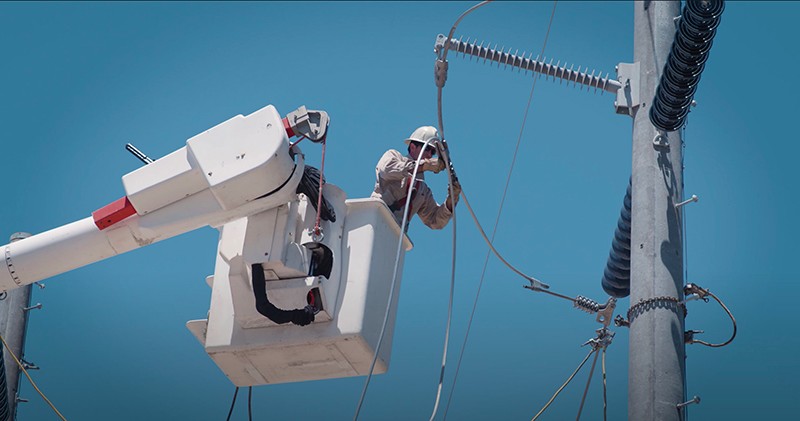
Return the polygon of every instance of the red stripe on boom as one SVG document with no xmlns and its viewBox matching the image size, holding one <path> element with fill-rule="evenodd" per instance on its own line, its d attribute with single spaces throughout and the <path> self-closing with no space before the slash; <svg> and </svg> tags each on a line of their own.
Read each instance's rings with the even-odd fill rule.
<svg viewBox="0 0 800 421">
<path fill-rule="evenodd" d="M 96 225 L 100 230 L 107 228 L 137 213 L 136 211 L 126 196 L 125 196 L 97 210 L 92 213 L 93 218 Z"/>
</svg>

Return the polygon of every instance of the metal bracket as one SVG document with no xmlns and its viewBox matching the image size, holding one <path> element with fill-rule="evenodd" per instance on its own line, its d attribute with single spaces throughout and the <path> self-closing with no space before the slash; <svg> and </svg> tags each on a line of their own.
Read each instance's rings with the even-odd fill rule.
<svg viewBox="0 0 800 421">
<path fill-rule="evenodd" d="M 27 361 L 23 358 L 20 362 L 26 370 L 38 370 L 41 368 L 40 367 L 33 363 L 31 363 Z"/>
<path fill-rule="evenodd" d="M 670 147 L 669 140 L 668 142 L 668 137 L 665 133 L 659 132 L 654 136 L 652 143 L 655 149 L 664 149 L 668 151 Z"/>
<path fill-rule="evenodd" d="M 324 111 L 314 110 L 307 110 L 305 106 L 300 106 L 298 109 L 287 114 L 287 120 L 293 132 L 298 136 L 302 136 L 316 143 L 324 141 L 326 137 L 328 128 L 330 121 L 328 114 Z"/>
<path fill-rule="evenodd" d="M 617 91 L 617 96 L 614 104 L 616 113 L 628 115 L 632 117 L 636 108 L 640 105 L 639 84 L 640 66 L 638 61 L 634 63 L 620 63 L 616 66 L 616 70 L 619 82 L 622 84 L 622 88 Z"/>
<path fill-rule="evenodd" d="M 684 342 L 687 343 L 693 343 L 695 334 L 701 334 L 705 332 L 702 330 L 689 330 L 684 332 Z"/>
<path fill-rule="evenodd" d="M 616 333 L 605 327 L 605 326 L 596 330 L 597 334 L 597 337 L 591 339 L 586 342 L 581 346 L 589 345 L 595 350 L 606 348 L 610 345 Z"/>
<path fill-rule="evenodd" d="M 610 296 L 607 302 L 597 313 L 596 321 L 602 324 L 604 328 L 608 327 L 612 319 L 613 315 L 616 305 L 616 298 Z"/>
</svg>

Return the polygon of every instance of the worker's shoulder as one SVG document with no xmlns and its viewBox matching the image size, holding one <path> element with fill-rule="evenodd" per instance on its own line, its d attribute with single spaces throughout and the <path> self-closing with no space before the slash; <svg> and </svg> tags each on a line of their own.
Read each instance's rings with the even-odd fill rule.
<svg viewBox="0 0 800 421">
<path fill-rule="evenodd" d="M 393 149 L 388 149 L 382 156 L 381 161 L 393 160 L 402 161 L 409 159 L 405 157 L 400 151 Z"/>
</svg>

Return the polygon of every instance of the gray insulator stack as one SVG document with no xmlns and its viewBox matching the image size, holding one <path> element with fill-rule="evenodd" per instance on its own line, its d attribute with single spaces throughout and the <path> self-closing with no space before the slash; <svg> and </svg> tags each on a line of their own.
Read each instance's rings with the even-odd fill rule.
<svg viewBox="0 0 800 421">
<path fill-rule="evenodd" d="M 577 70 L 573 70 L 574 66 L 568 68 L 559 62 L 554 65 L 551 59 L 548 63 L 538 57 L 533 58 L 531 54 L 526 58 L 524 52 L 518 56 L 518 50 L 514 53 L 504 51 L 479 44 L 469 42 L 469 39 L 465 42 L 460 39 L 451 38 L 448 43 L 445 36 L 441 34 L 437 38 L 435 49 L 437 53 L 442 47 L 466 56 L 476 57 L 501 65 L 540 74 L 584 86 L 597 90 L 615 93 L 622 87 L 621 83 L 614 79 L 610 79 L 607 73 L 604 77 L 600 74 L 595 75 L 596 71 L 587 74 L 588 67 L 582 70 L 580 65 Z"/>
<path fill-rule="evenodd" d="M 629 182 L 618 222 L 615 232 L 611 249 L 603 275 L 601 282 L 603 290 L 611 296 L 618 298 L 626 297 L 630 294 L 631 226 L 631 183 Z"/>
<path fill-rule="evenodd" d="M 662 131 L 674 131 L 681 128 L 689 111 L 700 78 L 709 54 L 724 7 L 723 0 L 687 0 L 677 27 L 674 40 L 661 77 L 649 115 L 651 123 Z"/>
</svg>

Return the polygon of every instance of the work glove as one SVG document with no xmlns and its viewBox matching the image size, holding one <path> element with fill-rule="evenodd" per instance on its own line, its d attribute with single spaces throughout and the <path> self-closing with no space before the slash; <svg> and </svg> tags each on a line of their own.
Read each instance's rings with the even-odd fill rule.
<svg viewBox="0 0 800 421">
<path fill-rule="evenodd" d="M 420 170 L 425 171 L 429 171 L 435 173 L 435 174 L 440 172 L 446 168 L 445 163 L 441 160 L 437 158 L 430 158 L 421 160 L 420 166 Z"/>
<path fill-rule="evenodd" d="M 453 184 L 448 189 L 448 194 L 446 202 L 448 208 L 452 211 L 454 207 L 451 202 L 452 198 L 454 198 L 457 205 L 459 199 L 462 189 L 459 182 L 454 180 Z"/>
</svg>

